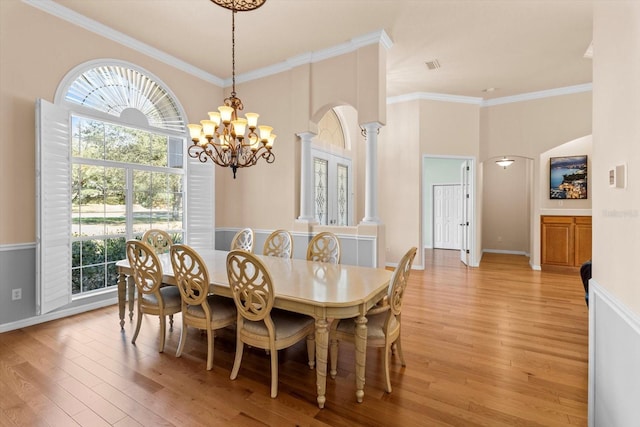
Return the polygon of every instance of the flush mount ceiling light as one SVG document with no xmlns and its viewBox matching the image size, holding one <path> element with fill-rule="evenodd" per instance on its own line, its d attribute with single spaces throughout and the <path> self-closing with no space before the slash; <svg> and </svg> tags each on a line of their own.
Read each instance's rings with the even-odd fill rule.
<svg viewBox="0 0 640 427">
<path fill-rule="evenodd" d="M 502 159 L 496 161 L 496 164 L 504 168 L 505 169 L 513 163 L 514 163 L 514 160 L 512 159 L 508 159 L 507 157 L 503 157 Z"/>
<path fill-rule="evenodd" d="M 238 117 L 238 113 L 244 108 L 242 101 L 236 96 L 235 85 L 235 16 L 237 12 L 254 10 L 263 5 L 267 0 L 210 0 L 215 4 L 230 10 L 232 14 L 232 90 L 230 96 L 224 100 L 224 104 L 214 111 L 208 113 L 209 119 L 203 120 L 198 124 L 189 124 L 188 126 L 193 144 L 187 149 L 190 156 L 204 162 L 211 160 L 219 166 L 231 168 L 235 180 L 237 168 L 254 166 L 262 157 L 267 163 L 274 163 L 275 157 L 272 149 L 275 137 L 270 126 L 258 126 L 257 121 L 260 114 L 254 113 L 246 113 L 244 118 Z"/>
</svg>

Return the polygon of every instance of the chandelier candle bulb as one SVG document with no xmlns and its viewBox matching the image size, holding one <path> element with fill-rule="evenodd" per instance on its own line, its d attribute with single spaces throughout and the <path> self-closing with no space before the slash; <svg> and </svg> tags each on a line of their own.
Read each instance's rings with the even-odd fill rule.
<svg viewBox="0 0 640 427">
<path fill-rule="evenodd" d="M 211 139 L 213 136 L 215 132 L 216 128 L 216 126 L 214 122 L 210 120 L 201 120 L 202 127 L 202 131 L 207 139 Z"/>
<path fill-rule="evenodd" d="M 221 119 L 220 113 L 216 111 L 214 112 L 208 112 L 208 114 L 210 118 L 210 120 L 214 122 L 216 126 L 216 128 L 220 125 Z"/>
<path fill-rule="evenodd" d="M 195 142 L 198 142 L 201 134 L 202 127 L 201 125 L 193 124 L 188 124 L 187 126 L 189 130 L 191 139 Z"/>
<path fill-rule="evenodd" d="M 267 141 L 266 146 L 269 150 L 273 147 L 274 139 L 275 141 L 276 135 L 271 133 Z"/>
<path fill-rule="evenodd" d="M 260 135 L 260 139 L 264 141 L 267 141 L 270 135 L 273 128 L 269 126 L 265 126 L 263 125 L 258 127 L 259 129 Z"/>
<path fill-rule="evenodd" d="M 232 124 L 234 128 L 234 131 L 236 135 L 239 139 L 243 139 L 247 124 L 247 120 L 242 118 L 238 118 L 238 119 L 232 121 Z"/>
<path fill-rule="evenodd" d="M 234 111 L 235 110 L 231 107 L 227 106 L 219 106 L 218 109 L 220 113 L 222 123 L 226 124 L 230 123 L 232 119 L 232 115 Z"/>
<path fill-rule="evenodd" d="M 259 117 L 259 114 L 255 113 L 246 113 L 245 116 L 247 120 L 247 126 L 252 130 L 256 128 L 257 126 L 257 121 Z"/>
</svg>

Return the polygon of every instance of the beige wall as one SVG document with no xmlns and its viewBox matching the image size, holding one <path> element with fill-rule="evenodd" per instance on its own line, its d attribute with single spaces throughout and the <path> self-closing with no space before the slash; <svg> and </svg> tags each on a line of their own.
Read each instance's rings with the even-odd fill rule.
<svg viewBox="0 0 640 427">
<path fill-rule="evenodd" d="M 495 159 L 490 159 L 483 163 L 483 176 L 484 194 L 482 206 L 483 217 L 482 228 L 482 249 L 486 250 L 529 253 L 530 247 L 530 186 L 531 182 L 529 178 L 531 161 L 523 158 L 512 158 L 516 161 L 506 169 L 495 164 Z"/>
<path fill-rule="evenodd" d="M 577 93 L 491 106 L 483 108 L 482 134 L 480 154 L 480 161 L 505 155 L 513 155 L 535 159 L 541 153 L 564 143 L 586 135 L 591 134 L 592 117 L 592 97 L 591 92 Z"/>
<path fill-rule="evenodd" d="M 540 229 L 539 225 L 541 210 L 548 199 L 548 184 L 542 185 L 544 175 L 548 174 L 548 165 L 541 162 L 541 154 L 569 142 L 591 134 L 592 114 L 592 92 L 577 93 L 518 102 L 496 105 L 483 108 L 481 126 L 480 157 L 483 162 L 489 159 L 493 160 L 504 155 L 532 159 L 531 196 L 529 230 L 521 230 L 520 235 L 530 234 L 529 252 L 531 257 L 530 263 L 537 268 L 540 264 Z M 563 206 L 553 206 L 559 211 L 555 214 L 575 214 L 572 210 L 577 208 L 574 201 Z M 504 211 L 505 216 L 518 215 L 521 206 L 511 205 L 509 210 Z M 484 185 L 483 197 L 487 198 L 492 190 L 490 185 Z M 585 204 L 590 202 L 578 201 L 578 208 L 583 209 Z M 484 223 L 490 220 L 484 212 Z M 514 247 L 507 250 L 520 250 Z M 487 229 L 493 235 L 497 233 Z"/>
<path fill-rule="evenodd" d="M 419 102 L 420 149 L 422 154 L 435 155 L 444 155 L 467 156 L 478 158 L 479 154 L 480 110 L 479 105 L 459 103 L 423 100 Z"/>
<path fill-rule="evenodd" d="M 615 5 L 608 3 L 596 4 L 594 11 L 594 80 L 593 173 L 592 186 L 594 195 L 593 204 L 593 276 L 596 281 L 636 314 L 640 316 L 640 289 L 636 267 L 640 246 L 640 123 L 640 38 L 640 2 L 620 2 Z M 610 188 L 608 182 L 608 171 L 612 166 L 627 163 L 628 184 L 625 189 Z"/>
<path fill-rule="evenodd" d="M 208 111 L 211 100 L 220 100 L 223 92 L 215 86 L 181 71 L 31 7 L 17 0 L 2 0 L 2 6 L 0 17 L 0 50 L 2 57 L 0 64 L 0 168 L 2 175 L 0 182 L 0 244 L 30 243 L 35 241 L 35 104 L 37 97 L 52 102 L 57 87 L 66 74 L 76 66 L 88 61 L 103 58 L 112 58 L 131 62 L 146 69 L 166 84 L 179 100 L 184 108 L 188 119 L 199 120 L 202 113 Z"/>
<path fill-rule="evenodd" d="M 386 227 L 387 261 L 396 262 L 411 245 L 419 248 L 417 262 L 422 259 L 422 183 L 422 160 L 424 155 L 463 156 L 478 158 L 479 124 L 479 106 L 467 104 L 425 100 L 414 100 L 405 102 L 389 104 L 387 108 L 388 123 L 380 132 L 379 148 L 380 216 Z"/>
<path fill-rule="evenodd" d="M 386 228 L 386 254 L 387 262 L 397 262 L 411 246 L 416 246 L 421 251 L 420 245 L 421 225 L 420 217 L 421 189 L 420 181 L 421 173 L 420 139 L 419 128 L 419 111 L 417 102 L 409 102 L 388 105 L 387 110 L 388 124 L 380 130 L 378 152 L 379 166 L 378 181 L 380 190 L 379 203 L 379 215 Z M 414 263 L 419 264 L 420 255 Z"/>
<path fill-rule="evenodd" d="M 243 101 L 246 111 L 254 110 L 261 114 L 259 122 L 271 125 L 278 136 L 274 146 L 276 160 L 272 165 L 260 164 L 250 168 L 239 170 L 235 181 L 230 171 L 218 168 L 216 172 L 216 227 L 251 227 L 259 229 L 293 228 L 300 209 L 299 185 L 300 175 L 300 140 L 297 135 L 304 132 L 317 132 L 317 123 L 329 108 L 344 105 L 352 106 L 357 112 L 354 123 L 350 123 L 348 131 L 352 145 L 352 154 L 355 161 L 354 172 L 355 190 L 359 196 L 355 198 L 356 210 L 354 219 L 357 224 L 364 216 L 364 163 L 365 143 L 363 137 L 357 137 L 360 124 L 385 120 L 386 112 L 376 107 L 379 97 L 384 100 L 385 94 L 379 92 L 380 79 L 385 77 L 376 71 L 378 61 L 384 60 L 383 49 L 377 45 L 363 47 L 353 52 L 298 67 L 288 71 L 237 85 L 237 94 Z M 370 77 L 360 79 L 356 78 L 361 69 L 373 69 Z"/>
</svg>

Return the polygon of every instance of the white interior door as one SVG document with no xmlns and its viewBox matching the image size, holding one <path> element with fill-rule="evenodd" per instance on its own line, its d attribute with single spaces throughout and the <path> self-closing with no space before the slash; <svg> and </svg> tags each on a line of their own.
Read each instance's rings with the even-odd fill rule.
<svg viewBox="0 0 640 427">
<path fill-rule="evenodd" d="M 470 249 L 469 245 L 470 241 L 470 190 L 470 161 L 464 161 L 461 165 L 461 190 L 460 194 L 461 212 L 461 221 L 459 222 L 460 236 L 460 256 L 461 260 L 465 265 L 469 265 L 469 257 Z"/>
<path fill-rule="evenodd" d="M 433 247 L 439 249 L 453 249 L 458 250 L 461 246 L 461 240 L 460 235 L 461 229 L 460 224 L 462 220 L 462 185 L 458 184 L 452 184 L 450 185 L 434 185 L 433 188 Z"/>
</svg>

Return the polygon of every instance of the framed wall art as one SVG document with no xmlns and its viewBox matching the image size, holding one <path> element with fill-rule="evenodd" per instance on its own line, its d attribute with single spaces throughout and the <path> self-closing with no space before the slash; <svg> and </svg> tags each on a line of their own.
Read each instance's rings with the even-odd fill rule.
<svg viewBox="0 0 640 427">
<path fill-rule="evenodd" d="M 579 155 L 581 156 L 550 157 L 550 199 L 587 199 L 587 172 L 588 168 L 587 163 L 587 155 Z"/>
</svg>

